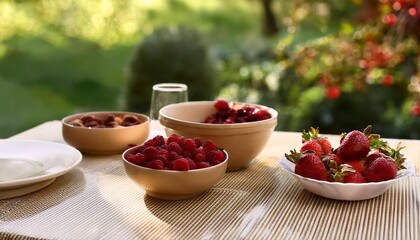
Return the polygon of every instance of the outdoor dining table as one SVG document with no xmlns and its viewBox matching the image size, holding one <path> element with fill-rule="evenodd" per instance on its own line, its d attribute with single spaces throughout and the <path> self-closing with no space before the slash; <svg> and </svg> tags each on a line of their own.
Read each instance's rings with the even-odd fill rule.
<svg viewBox="0 0 420 240">
<path fill-rule="evenodd" d="M 371 199 L 359 201 L 341 201 L 318 196 L 304 189 L 295 178 L 281 168 L 279 163 L 290 150 L 299 148 L 301 144 L 301 132 L 291 132 L 275 131 L 261 154 L 246 168 L 239 171 L 227 172 L 221 182 L 197 197 L 185 200 L 170 201 L 150 197 L 126 175 L 120 154 L 100 156 L 84 154 L 81 163 L 69 172 L 59 177 L 48 186 L 37 191 L 21 196 L 0 200 L 0 239 L 405 239 L 420 239 L 420 140 L 386 139 L 392 146 L 400 142 L 405 147 L 402 152 L 415 167 L 415 174 L 399 181 L 383 194 Z M 62 137 L 60 121 L 49 121 L 11 137 L 15 139 L 30 139 L 65 143 Z M 163 129 L 158 122 L 153 122 L 150 135 L 164 134 Z M 335 146 L 339 140 L 339 135 L 327 135 Z"/>
</svg>

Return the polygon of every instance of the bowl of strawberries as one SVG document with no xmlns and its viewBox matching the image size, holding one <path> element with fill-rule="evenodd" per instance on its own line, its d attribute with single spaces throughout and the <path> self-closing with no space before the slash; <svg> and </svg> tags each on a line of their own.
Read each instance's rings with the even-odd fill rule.
<svg viewBox="0 0 420 240">
<path fill-rule="evenodd" d="M 308 131 L 303 130 L 302 137 L 302 145 L 298 150 L 294 149 L 285 154 L 285 158 L 280 161 L 280 166 L 287 172 L 294 176 L 305 189 L 313 193 L 324 197 L 338 200 L 355 201 L 368 199 L 376 197 L 387 191 L 393 184 L 414 173 L 414 167 L 409 161 L 405 159 L 401 151 L 404 148 L 399 144 L 394 148 L 389 145 L 385 140 L 381 139 L 379 135 L 371 133 L 373 127 L 369 125 L 363 131 L 355 130 L 348 133 L 342 133 L 339 144 L 335 149 L 327 138 L 319 134 L 319 129 L 312 128 Z"/>
<path fill-rule="evenodd" d="M 144 189 L 147 195 L 157 198 L 168 200 L 178 200 L 191 198 L 197 196 L 216 185 L 224 176 L 226 172 L 228 157 L 227 152 L 221 149 L 211 140 L 203 140 L 199 138 L 191 138 L 180 136 L 174 134 L 165 139 L 161 134 L 148 140 L 143 144 L 131 147 L 122 154 L 123 163 L 126 174 L 138 185 Z"/>
</svg>

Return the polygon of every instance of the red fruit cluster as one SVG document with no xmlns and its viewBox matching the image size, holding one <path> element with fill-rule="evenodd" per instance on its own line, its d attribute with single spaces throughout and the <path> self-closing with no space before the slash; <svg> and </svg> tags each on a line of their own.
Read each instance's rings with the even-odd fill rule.
<svg viewBox="0 0 420 240">
<path fill-rule="evenodd" d="M 402 165 L 405 159 L 400 152 L 402 148 L 399 146 L 395 149 L 392 148 L 376 134 L 370 134 L 371 126 L 369 126 L 362 132 L 355 129 L 347 134 L 343 133 L 340 141 L 340 145 L 335 149 L 332 148 L 330 143 L 326 138 L 318 136 L 318 129 L 311 128 L 310 132 L 303 131 L 302 138 L 303 145 L 298 153 L 295 149 L 289 154 L 285 154 L 286 158 L 296 164 L 295 167 L 295 173 L 302 176 L 323 181 L 327 181 L 349 183 L 360 183 L 385 181 L 393 179 L 397 176 L 397 171 L 404 168 Z"/>
<path fill-rule="evenodd" d="M 226 159 L 225 153 L 220 149 L 216 145 L 213 141 L 209 140 L 204 141 L 199 138 L 190 138 L 179 136 L 174 134 L 166 139 L 162 136 L 159 135 L 134 148 L 130 151 L 126 152 L 125 159 L 130 162 L 137 165 L 149 168 L 167 170 L 186 171 L 196 169 L 205 168 L 219 164 Z"/>
<path fill-rule="evenodd" d="M 267 111 L 263 109 L 254 106 L 244 105 L 233 103 L 230 105 L 227 101 L 223 100 L 217 100 L 214 105 L 217 110 L 217 112 L 205 118 L 204 123 L 219 124 L 229 124 L 238 123 L 251 122 L 265 120 L 271 118 L 271 114 Z"/>
</svg>

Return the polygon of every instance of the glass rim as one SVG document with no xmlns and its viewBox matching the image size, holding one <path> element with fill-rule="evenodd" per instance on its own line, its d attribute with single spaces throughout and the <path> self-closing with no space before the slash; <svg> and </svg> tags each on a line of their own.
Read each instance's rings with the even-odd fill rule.
<svg viewBox="0 0 420 240">
<path fill-rule="evenodd" d="M 188 88 L 186 84 L 178 83 L 161 83 L 153 85 L 153 90 L 156 90 L 170 92 L 183 91 L 187 91 Z"/>
</svg>

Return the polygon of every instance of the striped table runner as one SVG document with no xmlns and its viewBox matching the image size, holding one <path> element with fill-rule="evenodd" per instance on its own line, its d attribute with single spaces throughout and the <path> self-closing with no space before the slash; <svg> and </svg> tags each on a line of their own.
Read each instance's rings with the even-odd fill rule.
<svg viewBox="0 0 420 240">
<path fill-rule="evenodd" d="M 416 175 L 400 181 L 379 197 L 367 200 L 354 202 L 333 200 L 317 196 L 303 189 L 294 178 L 282 170 L 279 166 L 280 152 L 285 152 L 290 146 L 281 145 L 291 141 L 286 138 L 299 138 L 299 133 L 284 133 L 276 132 L 267 147 L 268 149 L 245 170 L 228 173 L 218 185 L 193 199 L 177 201 L 160 200 L 149 196 L 125 175 L 120 156 L 116 155 L 104 157 L 85 156 L 81 164 L 72 171 L 58 178 L 49 186 L 36 192 L 10 199 L 0 200 L 0 239 L 405 239 L 420 239 L 420 141 L 407 141 L 406 156 L 416 167 Z M 52 122 L 17 137 L 37 137 L 40 129 L 47 128 L 58 133 L 60 124 Z M 52 141 L 62 141 L 56 135 Z"/>
</svg>

